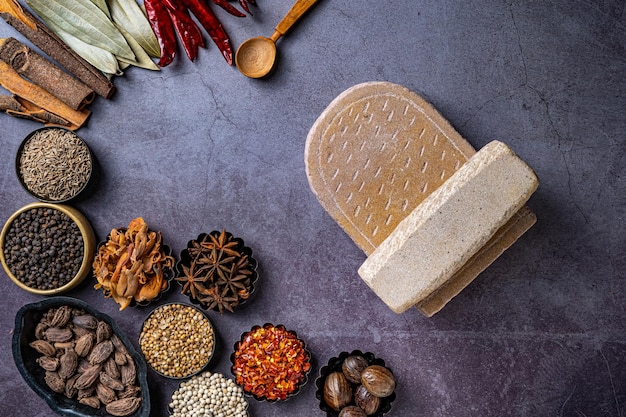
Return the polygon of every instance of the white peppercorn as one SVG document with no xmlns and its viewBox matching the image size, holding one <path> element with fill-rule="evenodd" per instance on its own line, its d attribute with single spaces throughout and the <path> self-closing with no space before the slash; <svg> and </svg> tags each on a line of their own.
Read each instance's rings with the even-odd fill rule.
<svg viewBox="0 0 626 417">
<path fill-rule="evenodd" d="M 181 383 L 178 388 L 172 395 L 172 399 L 169 406 L 171 412 L 170 417 L 185 417 L 189 416 L 208 417 L 247 417 L 248 404 L 241 388 L 235 385 L 234 381 L 218 373 L 205 372 L 194 376 L 188 380 Z"/>
</svg>

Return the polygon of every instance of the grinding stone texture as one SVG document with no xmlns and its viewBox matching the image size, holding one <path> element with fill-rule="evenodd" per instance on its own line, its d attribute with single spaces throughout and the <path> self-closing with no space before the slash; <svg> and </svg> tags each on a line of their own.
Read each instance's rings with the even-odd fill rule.
<svg viewBox="0 0 626 417">
<path fill-rule="evenodd" d="M 383 243 L 373 252 L 359 269 L 359 274 L 381 299 L 396 313 L 400 313 L 426 298 L 449 279 L 457 271 L 521 208 L 538 186 L 538 181 L 532 170 L 503 143 L 494 141 L 484 147 L 402 221 Z"/>
</svg>

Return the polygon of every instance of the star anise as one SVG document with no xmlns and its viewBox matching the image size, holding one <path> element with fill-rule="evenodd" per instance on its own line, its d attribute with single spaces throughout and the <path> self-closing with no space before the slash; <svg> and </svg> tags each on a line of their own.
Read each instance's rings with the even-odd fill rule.
<svg viewBox="0 0 626 417">
<path fill-rule="evenodd" d="M 183 276 L 177 277 L 174 279 L 183 284 L 181 292 L 183 294 L 189 294 L 191 298 L 197 299 L 199 293 L 206 289 L 204 283 L 207 283 L 208 276 L 205 272 L 203 267 L 199 268 L 196 267 L 196 261 L 192 260 L 189 267 L 182 265 L 183 272 Z"/>
<path fill-rule="evenodd" d="M 183 293 L 187 293 L 193 299 L 197 300 L 207 309 L 216 309 L 221 313 L 225 310 L 233 312 L 234 308 L 249 297 L 252 287 L 257 262 L 249 256 L 249 249 L 245 247 L 240 239 L 236 239 L 229 233 L 222 229 L 221 233 L 216 231 L 206 235 L 202 235 L 196 240 L 189 243 L 187 251 L 191 260 L 189 267 L 182 266 L 184 276 L 176 279 L 183 284 Z"/>
</svg>

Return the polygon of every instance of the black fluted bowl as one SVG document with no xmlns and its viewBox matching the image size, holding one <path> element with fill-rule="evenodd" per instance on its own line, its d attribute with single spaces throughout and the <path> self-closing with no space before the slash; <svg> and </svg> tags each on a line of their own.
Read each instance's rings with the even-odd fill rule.
<svg viewBox="0 0 626 417">
<path fill-rule="evenodd" d="M 133 347 L 131 343 L 111 317 L 96 310 L 86 303 L 78 299 L 67 297 L 52 297 L 39 302 L 28 304 L 22 307 L 16 315 L 12 344 L 12 350 L 15 363 L 20 373 L 26 382 L 41 398 L 45 400 L 52 410 L 61 415 L 77 417 L 110 416 L 103 407 L 97 409 L 81 404 L 75 399 L 70 399 L 61 394 L 53 392 L 46 384 L 44 380 L 45 371 L 35 362 L 40 355 L 28 344 L 35 339 L 35 327 L 45 312 L 50 308 L 68 305 L 74 308 L 80 308 L 99 319 L 108 323 L 114 332 L 122 341 L 136 364 L 138 385 L 141 389 L 141 406 L 129 417 L 150 417 L 150 398 L 147 380 L 146 364 L 143 358 Z"/>
</svg>

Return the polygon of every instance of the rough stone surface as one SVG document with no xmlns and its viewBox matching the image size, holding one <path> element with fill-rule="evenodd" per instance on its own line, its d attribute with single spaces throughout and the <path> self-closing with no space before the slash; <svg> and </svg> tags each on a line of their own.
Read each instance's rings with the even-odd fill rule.
<svg viewBox="0 0 626 417">
<path fill-rule="evenodd" d="M 531 168 L 515 155 L 511 149 L 503 143 L 495 141 L 488 144 L 465 163 L 462 167 L 406 217 L 389 236 L 367 259 L 359 269 L 359 274 L 381 299 L 396 313 L 400 313 L 429 297 L 432 293 L 443 285 L 477 252 L 489 241 L 492 237 L 525 203 L 538 186 L 538 181 Z"/>
<path fill-rule="evenodd" d="M 210 39 L 193 64 L 180 51 L 176 62 L 158 73 L 131 69 L 115 81 L 118 91 L 112 100 L 95 99 L 87 126 L 79 130 L 99 162 L 99 175 L 92 192 L 72 204 L 86 214 L 101 241 L 112 227 L 124 225 L 139 214 L 162 234 L 176 256 L 198 233 L 224 228 L 245 239 L 261 265 L 258 286 L 249 303 L 235 314 L 209 314 L 218 333 L 216 353 L 209 367 L 230 377 L 230 352 L 242 332 L 269 321 L 297 330 L 316 360 L 308 382 L 296 397 L 279 404 L 251 400 L 250 416 L 321 417 L 313 383 L 320 368 L 341 351 L 368 350 L 385 360 L 397 378 L 396 399 L 388 416 L 468 417 L 539 416 L 617 417 L 626 414 L 626 236 L 624 229 L 626 210 L 626 121 L 626 69 L 624 1 L 620 0 L 581 1 L 423 0 L 368 1 L 322 0 L 277 44 L 279 55 L 275 73 L 267 80 L 249 80 L 227 65 Z M 527 204 L 538 217 L 537 224 L 434 317 L 426 318 L 415 308 L 395 315 L 356 274 L 366 255 L 322 208 L 308 186 L 303 155 L 306 136 L 318 116 L 338 94 L 359 82 L 385 80 L 401 84 L 425 96 L 476 150 L 495 139 L 505 141 L 537 174 L 542 183 Z M 54 412 L 24 382 L 13 363 L 10 344 L 15 315 L 22 305 L 42 298 L 19 290 L 0 270 L 0 414 L 5 416 L 54 417 Z M 40 125 L 0 114 L 0 223 L 32 199 L 20 186 L 12 163 L 21 140 Z M 215 8 L 236 47 L 249 36 L 268 35 L 292 5 L 294 0 L 257 0 L 252 17 L 237 19 Z M 131 340 L 137 340 L 141 324 L 154 305 L 120 311 L 87 281 L 67 295 L 78 297 L 114 318 Z M 148 373 L 154 417 L 166 417 L 168 400 L 179 383 Z M 174 285 L 159 303 L 185 300 Z M 0 37 L 24 38 L 0 21 Z"/>
</svg>

